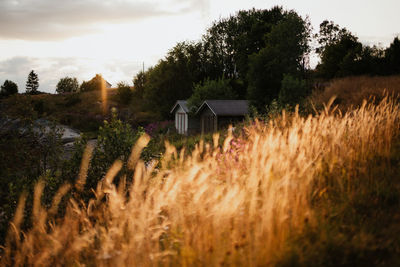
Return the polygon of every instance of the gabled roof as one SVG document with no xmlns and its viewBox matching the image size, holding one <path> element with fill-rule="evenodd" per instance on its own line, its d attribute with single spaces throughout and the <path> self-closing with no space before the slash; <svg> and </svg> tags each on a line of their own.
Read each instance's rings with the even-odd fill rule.
<svg viewBox="0 0 400 267">
<path fill-rule="evenodd" d="M 185 100 L 177 100 L 177 101 L 171 110 L 170 113 L 174 113 L 176 108 L 180 107 L 178 106 L 182 107 L 182 108 L 187 114 L 189 111 L 189 110 L 187 106 L 187 101 Z"/>
<path fill-rule="evenodd" d="M 248 101 L 246 100 L 205 100 L 195 114 L 199 114 L 204 108 L 208 107 L 215 115 L 220 116 L 243 116 L 247 114 L 248 114 Z"/>
</svg>

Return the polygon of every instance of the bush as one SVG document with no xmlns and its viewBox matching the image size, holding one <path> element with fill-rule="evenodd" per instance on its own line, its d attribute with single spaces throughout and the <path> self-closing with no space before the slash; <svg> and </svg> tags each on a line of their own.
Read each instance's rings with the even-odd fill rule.
<svg viewBox="0 0 400 267">
<path fill-rule="evenodd" d="M 285 105 L 294 106 L 297 104 L 301 103 L 304 99 L 309 93 L 306 82 L 305 80 L 302 80 L 291 75 L 285 74 L 281 83 L 281 89 L 279 93 L 278 100 L 280 105 L 285 106 Z"/>
<path fill-rule="evenodd" d="M 65 100 L 64 104 L 66 107 L 70 107 L 75 105 L 81 102 L 81 100 L 79 94 L 75 93 L 69 95 L 67 95 L 64 100 Z"/>
<path fill-rule="evenodd" d="M 65 78 L 61 78 L 57 85 L 56 92 L 60 94 L 61 93 L 73 93 L 78 91 L 79 86 L 77 78 L 63 77 Z"/>
<path fill-rule="evenodd" d="M 117 113 L 115 109 L 112 109 L 111 121 L 104 121 L 104 125 L 99 128 L 99 133 L 97 139 L 97 145 L 94 151 L 90 169 L 86 186 L 89 192 L 91 188 L 94 188 L 98 182 L 105 174 L 115 160 L 121 160 L 123 163 L 123 170 L 118 177 L 124 176 L 130 173 L 127 167 L 128 159 L 133 145 L 140 136 L 144 134 L 144 131 L 140 128 L 136 131 L 133 130 L 129 124 L 123 122 L 117 118 Z"/>
<path fill-rule="evenodd" d="M 130 86 L 123 82 L 119 82 L 121 83 L 118 83 L 117 93 L 118 101 L 123 104 L 129 104 L 133 95 L 133 91 L 131 90 Z"/>
<path fill-rule="evenodd" d="M 208 99 L 212 99 L 216 100 L 221 99 L 235 99 L 237 96 L 233 90 L 230 84 L 228 79 L 220 78 L 222 79 L 214 80 L 206 79 L 203 83 L 199 83 L 194 86 L 193 94 L 188 100 L 188 106 L 193 113 L 198 109 L 203 101 Z"/>
<path fill-rule="evenodd" d="M 1 86 L 0 97 L 4 96 L 5 97 L 18 93 L 18 88 L 17 84 L 9 80 L 5 80 L 4 84 Z"/>
</svg>

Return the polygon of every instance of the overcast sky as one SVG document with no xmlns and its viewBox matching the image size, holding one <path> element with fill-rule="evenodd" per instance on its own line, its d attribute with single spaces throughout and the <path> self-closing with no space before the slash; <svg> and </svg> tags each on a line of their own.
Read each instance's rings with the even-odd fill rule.
<svg viewBox="0 0 400 267">
<path fill-rule="evenodd" d="M 0 0 L 0 83 L 7 79 L 14 81 L 18 84 L 20 92 L 24 92 L 27 75 L 33 69 L 38 73 L 40 86 L 39 90 L 53 93 L 59 79 L 66 76 L 77 77 L 79 81 L 88 80 L 97 73 L 101 73 L 105 79 L 114 85 L 120 81 L 131 83 L 133 77 L 142 67 L 143 61 L 146 68 L 156 63 L 179 41 L 198 40 L 212 22 L 222 17 L 226 17 L 240 10 L 253 8 L 268 9 L 276 5 L 282 6 L 286 9 L 295 9 L 302 17 L 309 16 L 315 31 L 319 29 L 319 24 L 325 19 L 331 20 L 355 34 L 363 43 L 380 45 L 384 47 L 388 46 L 395 36 L 400 35 L 400 0 L 321 0 L 317 1 L 305 0 L 281 0 L 277 1 L 263 0 L 139 0 Z"/>
</svg>

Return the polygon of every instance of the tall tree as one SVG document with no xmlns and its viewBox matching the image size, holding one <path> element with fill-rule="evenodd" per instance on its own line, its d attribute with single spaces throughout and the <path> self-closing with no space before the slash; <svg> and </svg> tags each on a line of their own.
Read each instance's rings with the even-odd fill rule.
<svg viewBox="0 0 400 267">
<path fill-rule="evenodd" d="M 400 42 L 399 37 L 395 37 L 389 48 L 386 49 L 385 54 L 386 63 L 388 68 L 388 74 L 396 74 L 400 73 Z"/>
<path fill-rule="evenodd" d="M 325 48 L 326 47 L 333 44 L 340 42 L 340 41 L 343 37 L 351 35 L 351 33 L 345 28 L 340 28 L 340 26 L 332 21 L 324 20 L 320 25 L 319 33 L 314 36 L 317 40 L 320 46 L 315 49 L 318 54 L 322 54 Z"/>
<path fill-rule="evenodd" d="M 4 84 L 1 87 L 0 96 L 10 96 L 10 95 L 18 93 L 18 88 L 17 84 L 9 80 L 5 80 Z"/>
<path fill-rule="evenodd" d="M 236 14 L 225 19 L 221 19 L 213 24 L 207 31 L 203 38 L 206 67 L 208 77 L 212 79 L 217 79 L 221 77 L 225 77 L 229 79 L 236 79 L 241 81 L 242 86 L 238 86 L 235 91 L 241 98 L 246 95 L 249 56 L 254 53 L 258 53 L 261 49 L 265 47 L 265 34 L 271 31 L 272 27 L 284 18 L 284 12 L 281 7 L 275 7 L 269 10 L 258 10 L 254 9 L 246 11 L 240 11 Z"/>
<path fill-rule="evenodd" d="M 61 78 L 57 84 L 56 91 L 58 93 L 64 93 L 77 92 L 79 88 L 79 84 L 77 78 L 73 78 L 66 76 L 68 77 Z"/>
<path fill-rule="evenodd" d="M 26 93 L 31 94 L 36 94 L 38 90 L 39 86 L 39 79 L 37 74 L 36 74 L 33 69 L 29 74 L 28 77 L 26 84 Z"/>
<path fill-rule="evenodd" d="M 271 31 L 265 35 L 266 42 L 266 46 L 258 52 L 250 56 L 249 61 L 249 67 L 248 78 L 249 82 L 248 97 L 252 104 L 261 110 L 274 99 L 278 98 L 279 93 L 281 86 L 281 82 L 285 74 L 289 74 L 293 77 L 301 77 L 304 73 L 307 66 L 304 63 L 310 50 L 309 45 L 309 41 L 311 33 L 311 26 L 307 19 L 303 19 L 294 11 L 285 12 L 285 18 L 276 25 L 272 27 Z"/>
<path fill-rule="evenodd" d="M 172 49 L 169 52 L 165 59 L 159 61 L 157 65 L 147 70 L 145 75 L 146 79 L 144 85 L 143 99 L 149 109 L 151 109 L 164 117 L 168 117 L 171 106 L 175 103 L 177 99 L 187 99 L 192 93 L 194 83 L 198 83 L 204 79 L 204 74 L 201 61 L 201 44 L 182 42 L 184 43 L 179 43 Z"/>
<path fill-rule="evenodd" d="M 148 72 L 142 71 L 140 71 L 133 79 L 134 91 L 134 95 L 140 98 L 143 98 L 144 91 L 145 89 L 145 85 L 147 78 Z"/>
<path fill-rule="evenodd" d="M 345 28 L 340 28 L 340 26 L 331 21 L 326 20 L 321 23 L 319 32 L 316 36 L 320 45 L 315 51 L 320 54 L 321 61 L 317 66 L 317 75 L 328 80 L 335 77 L 340 77 L 359 74 L 364 74 L 359 71 L 364 67 L 362 66 L 363 62 L 361 61 L 363 53 L 363 47 L 356 36 L 355 36 Z"/>
</svg>

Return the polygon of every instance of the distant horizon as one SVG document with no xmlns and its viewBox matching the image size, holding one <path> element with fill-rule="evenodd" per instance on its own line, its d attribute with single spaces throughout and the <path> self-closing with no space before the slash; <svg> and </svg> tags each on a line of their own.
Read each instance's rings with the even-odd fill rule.
<svg viewBox="0 0 400 267">
<path fill-rule="evenodd" d="M 24 0 L 18 2 L 5 0 L 0 3 L 3 14 L 0 20 L 0 47 L 3 52 L 0 56 L 0 84 L 9 79 L 17 83 L 20 93 L 25 92 L 25 82 L 30 71 L 35 70 L 39 77 L 39 91 L 54 93 L 57 82 L 65 76 L 76 77 L 80 83 L 84 80 L 89 80 L 98 73 L 114 86 L 121 81 L 131 84 L 133 78 L 145 65 L 145 69 L 154 65 L 178 42 L 199 40 L 213 21 L 233 15 L 240 10 L 257 9 L 269 9 L 277 5 L 281 6 L 286 10 L 294 10 L 303 17 L 309 16 L 314 32 L 318 31 L 320 23 L 326 19 L 346 28 L 356 36 L 363 44 L 387 47 L 400 32 L 400 19 L 396 13 L 400 8 L 400 3 L 394 0 L 383 1 L 379 4 L 375 1 L 347 1 L 341 0 L 334 3 L 327 1 L 306 1 L 298 2 L 294 0 L 264 1 L 255 0 L 251 1 L 227 0 L 215 2 L 205 0 L 199 1 L 194 0 L 188 1 L 173 0 L 140 2 L 136 1 L 121 1 L 111 4 L 107 1 L 84 0 L 80 1 L 62 1 L 40 0 L 34 3 Z M 314 56 L 310 64 L 314 67 L 319 59 Z"/>
</svg>

